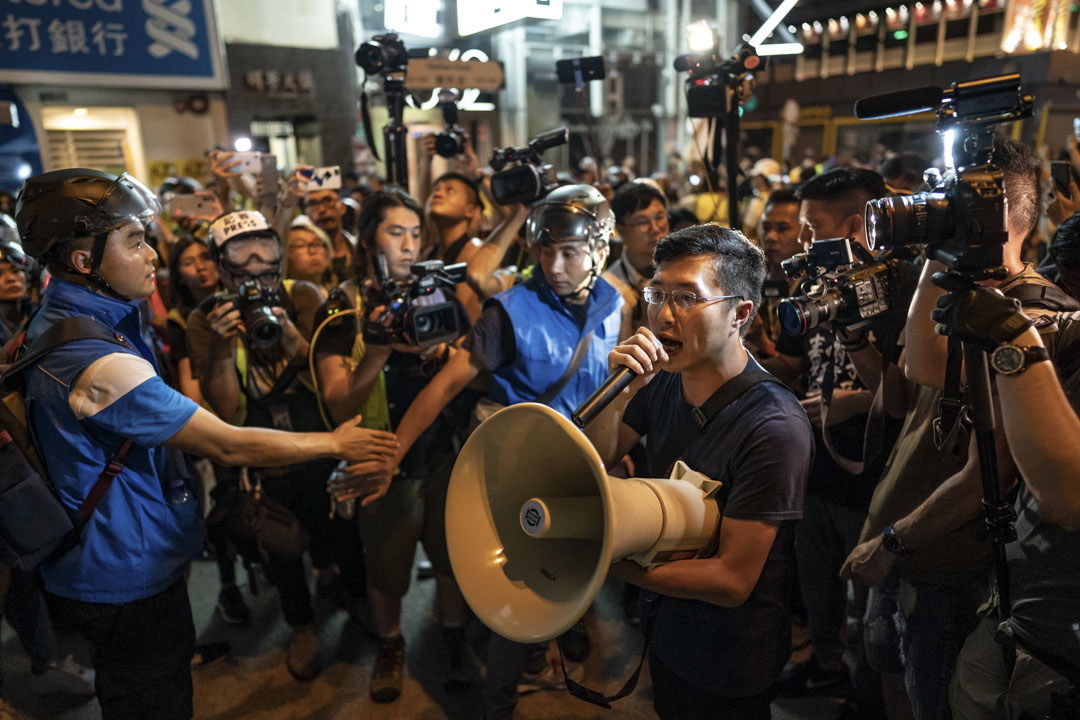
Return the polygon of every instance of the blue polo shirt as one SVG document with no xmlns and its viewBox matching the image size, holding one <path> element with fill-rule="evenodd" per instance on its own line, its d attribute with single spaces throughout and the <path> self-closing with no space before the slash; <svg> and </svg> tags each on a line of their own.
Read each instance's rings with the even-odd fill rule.
<svg viewBox="0 0 1080 720">
<path fill-rule="evenodd" d="M 33 318 L 27 335 L 30 344 L 53 323 L 70 316 L 90 316 L 125 337 L 131 349 L 94 339 L 74 341 L 50 353 L 25 373 L 29 420 L 37 447 L 66 507 L 77 510 L 111 457 L 126 438 L 134 442 L 123 468 L 85 526 L 81 543 L 61 557 L 41 565 L 46 590 L 60 596 L 87 602 L 120 603 L 151 597 L 179 580 L 186 564 L 202 547 L 204 535 L 198 502 L 174 505 L 165 500 L 182 480 L 183 463 L 176 463 L 176 453 L 161 446 L 194 415 L 198 405 L 165 384 L 159 374 L 152 351 L 141 339 L 138 302 L 123 302 L 53 277 L 45 293 L 41 311 Z"/>
</svg>

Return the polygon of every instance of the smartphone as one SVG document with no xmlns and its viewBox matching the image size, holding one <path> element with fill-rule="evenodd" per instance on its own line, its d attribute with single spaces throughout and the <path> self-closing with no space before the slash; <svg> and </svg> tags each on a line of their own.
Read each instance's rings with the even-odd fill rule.
<svg viewBox="0 0 1080 720">
<path fill-rule="evenodd" d="M 1073 121 L 1073 125 L 1074 133 L 1076 137 L 1078 142 L 1080 142 L 1080 117 L 1074 117 Z"/>
<path fill-rule="evenodd" d="M 175 218 L 189 217 L 195 219 L 212 221 L 222 214 L 222 209 L 216 196 L 211 192 L 201 192 L 192 194 L 174 194 L 166 204 L 165 212 Z"/>
<path fill-rule="evenodd" d="M 338 190 L 342 188 L 340 166 L 329 166 L 314 169 L 307 183 L 307 191 L 312 192 L 322 190 Z"/>
<path fill-rule="evenodd" d="M 261 154 L 260 161 L 260 172 L 263 185 L 264 191 L 271 192 L 276 195 L 278 191 L 278 169 L 275 155 L 268 154 Z"/>
<path fill-rule="evenodd" d="M 1069 186 L 1071 179 L 1071 170 L 1069 161 L 1052 161 L 1050 170 L 1051 178 L 1054 188 L 1064 196 L 1069 197 L 1070 193 Z"/>
<path fill-rule="evenodd" d="M 250 152 L 234 152 L 227 163 L 234 163 L 239 160 L 239 163 L 229 168 L 229 172 L 257 174 L 262 171 L 261 153 L 256 151 Z"/>
</svg>

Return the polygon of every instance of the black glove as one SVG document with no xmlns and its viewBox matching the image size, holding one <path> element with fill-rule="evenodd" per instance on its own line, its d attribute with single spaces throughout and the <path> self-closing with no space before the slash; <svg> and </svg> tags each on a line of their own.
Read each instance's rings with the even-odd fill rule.
<svg viewBox="0 0 1080 720">
<path fill-rule="evenodd" d="M 1034 324 L 1033 320 L 1023 313 L 1019 301 L 1005 296 L 997 289 L 970 284 L 965 290 L 956 289 L 938 299 L 937 308 L 930 315 L 937 324 L 936 332 L 974 344 L 986 350 L 991 350 L 1014 339 Z"/>
</svg>

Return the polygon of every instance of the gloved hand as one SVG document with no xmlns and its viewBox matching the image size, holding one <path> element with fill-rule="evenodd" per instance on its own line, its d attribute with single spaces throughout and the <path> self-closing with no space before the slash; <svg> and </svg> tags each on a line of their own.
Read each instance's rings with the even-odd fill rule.
<svg viewBox="0 0 1080 720">
<path fill-rule="evenodd" d="M 1002 344 L 1010 342 L 1034 324 L 1033 320 L 1023 313 L 1019 301 L 1005 296 L 998 289 L 967 283 L 962 288 L 957 286 L 956 278 L 945 273 L 935 273 L 934 282 L 952 291 L 938 299 L 937 309 L 931 312 L 932 319 L 937 323 L 936 330 L 938 334 L 954 337 L 962 341 L 972 343 L 989 351 Z"/>
</svg>

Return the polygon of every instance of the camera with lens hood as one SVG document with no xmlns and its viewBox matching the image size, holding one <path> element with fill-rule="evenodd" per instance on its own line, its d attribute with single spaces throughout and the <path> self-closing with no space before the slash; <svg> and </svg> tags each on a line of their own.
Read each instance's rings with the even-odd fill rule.
<svg viewBox="0 0 1080 720">
<path fill-rule="evenodd" d="M 443 158 L 453 158 L 465 153 L 465 133 L 459 125 L 457 103 L 452 93 L 441 94 L 440 101 L 440 107 L 443 115 L 445 130 L 435 134 L 435 152 Z"/>
<path fill-rule="evenodd" d="M 354 58 L 357 65 L 363 69 L 366 74 L 371 75 L 383 74 L 387 75 L 405 73 L 408 61 L 408 53 L 403 43 L 395 32 L 377 36 L 370 41 L 364 43 L 356 50 Z"/>
<path fill-rule="evenodd" d="M 780 301 L 777 311 L 783 333 L 800 337 L 824 322 L 832 322 L 847 328 L 859 328 L 896 307 L 902 289 L 913 280 L 910 263 L 900 263 L 912 255 L 908 249 L 875 257 L 859 244 L 847 237 L 815 241 L 807 252 L 796 255 L 782 262 L 782 268 L 789 277 L 802 279 L 798 288 L 799 293 Z"/>
<path fill-rule="evenodd" d="M 530 141 L 527 147 L 511 147 L 495 150 L 489 165 L 497 171 L 491 176 L 491 188 L 494 199 L 501 205 L 517 203 L 529 204 L 544 197 L 558 185 L 552 165 L 543 163 L 542 152 L 569 142 L 569 130 L 563 127 L 542 134 Z"/>
<path fill-rule="evenodd" d="M 438 344 L 455 340 L 470 330 L 471 324 L 461 304 L 454 294 L 455 286 L 466 279 L 466 262 L 447 266 L 441 261 L 433 260 L 412 264 L 410 277 L 402 282 L 391 277 L 385 255 L 376 256 L 375 272 L 379 287 L 368 300 L 369 307 L 381 306 L 385 308 L 376 320 L 366 320 L 363 333 L 365 342 L 377 344 L 401 344 L 426 349 Z M 441 302 L 431 302 L 426 300 L 439 289 L 444 289 L 449 300 Z"/>
<path fill-rule="evenodd" d="M 943 138 L 947 170 L 941 181 L 929 192 L 869 201 L 865 212 L 866 235 L 870 248 L 901 248 L 912 245 L 925 246 L 928 257 L 940 261 L 953 270 L 984 278 L 998 271 L 1003 262 L 1003 248 L 1008 239 L 1002 170 L 993 164 L 994 125 L 1032 115 L 1033 97 L 1022 92 L 1019 73 L 954 83 L 949 90 L 929 87 L 859 99 L 855 106 L 856 118 L 869 119 L 899 116 L 934 110 L 937 114 L 937 131 Z"/>
<path fill-rule="evenodd" d="M 283 307 L 283 302 L 279 291 L 269 289 L 254 280 L 248 280 L 239 284 L 236 294 L 217 295 L 216 306 L 231 301 L 235 309 L 239 310 L 245 328 L 248 344 L 254 348 L 268 348 L 277 344 L 282 340 L 283 330 L 281 324 L 272 311 L 272 307 Z"/>
</svg>

